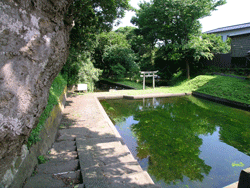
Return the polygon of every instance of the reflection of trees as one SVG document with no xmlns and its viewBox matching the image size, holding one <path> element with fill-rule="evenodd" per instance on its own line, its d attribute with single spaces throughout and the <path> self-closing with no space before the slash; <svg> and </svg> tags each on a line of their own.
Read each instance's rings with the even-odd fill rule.
<svg viewBox="0 0 250 188">
<path fill-rule="evenodd" d="M 207 175 L 210 171 L 211 167 L 205 164 L 203 160 L 198 157 L 200 153 L 199 148 L 203 141 L 197 136 L 200 134 L 205 134 L 215 132 L 215 126 L 208 124 L 206 119 L 201 120 L 196 118 L 200 116 L 200 109 L 196 106 L 191 107 L 189 103 L 181 98 L 171 98 L 171 103 L 162 103 L 155 108 L 150 110 L 138 110 L 134 116 L 134 119 L 139 121 L 139 123 L 132 126 L 132 129 L 136 134 L 138 141 L 138 152 L 137 157 L 141 159 L 150 156 L 148 169 L 149 173 L 155 176 L 157 180 L 164 180 L 167 184 L 179 180 L 183 180 L 183 176 L 187 176 L 192 180 L 203 180 L 205 174 Z"/>
<path fill-rule="evenodd" d="M 167 183 L 175 182 L 179 180 L 183 180 L 184 175 L 191 180 L 197 180 L 202 181 L 205 174 L 207 175 L 210 171 L 211 167 L 205 164 L 203 160 L 198 157 L 200 153 L 199 148 L 202 144 L 202 140 L 199 135 L 211 134 L 216 130 L 216 126 L 220 126 L 220 140 L 228 144 L 249 155 L 250 155 L 250 128 L 249 124 L 250 120 L 250 113 L 223 106 L 218 106 L 213 103 L 191 97 L 175 97 L 171 98 L 161 98 L 140 100 L 107 100 L 105 109 L 112 109 L 107 113 L 118 122 L 124 121 L 126 117 L 133 116 L 139 123 L 131 127 L 138 140 L 137 157 L 141 159 L 145 158 L 149 156 L 149 164 L 148 169 L 149 173 L 155 176 L 157 180 L 163 180 Z"/>
<path fill-rule="evenodd" d="M 213 103 L 198 99 L 193 97 L 189 97 L 190 101 L 191 101 L 202 108 L 207 109 L 207 114 L 206 116 L 210 119 L 210 123 L 212 121 L 214 121 L 218 123 L 216 124 L 220 126 L 220 140 L 227 144 L 232 146 L 242 152 L 250 156 L 250 113 L 245 111 L 235 109 L 220 105 L 220 106 L 215 107 Z"/>
</svg>

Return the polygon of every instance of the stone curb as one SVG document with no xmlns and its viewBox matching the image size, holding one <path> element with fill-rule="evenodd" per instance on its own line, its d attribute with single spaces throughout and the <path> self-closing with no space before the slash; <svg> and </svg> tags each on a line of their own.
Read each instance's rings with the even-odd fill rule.
<svg viewBox="0 0 250 188">
<path fill-rule="evenodd" d="M 188 93 L 179 93 L 175 94 L 169 93 L 154 93 L 150 94 L 136 95 L 120 95 L 122 94 L 116 95 L 107 95 L 103 94 L 105 95 L 96 96 L 96 98 L 100 100 L 105 99 L 132 99 L 130 100 L 137 99 L 149 98 L 160 97 L 171 97 L 182 96 L 191 95 L 192 93 L 190 92 Z"/>
<path fill-rule="evenodd" d="M 102 115 L 107 122 L 110 127 L 113 131 L 115 135 L 115 136 L 120 143 L 122 144 L 124 148 L 131 156 L 136 162 L 139 166 L 140 166 L 138 162 L 133 156 L 131 152 L 123 140 L 123 139 L 118 131 L 115 127 L 114 125 L 108 116 L 100 102 L 99 103 L 98 97 L 94 97 L 100 111 Z M 154 182 L 151 178 L 149 174 L 145 171 L 144 173 L 145 173 L 148 179 L 149 183 L 153 183 L 154 185 Z"/>
<path fill-rule="evenodd" d="M 239 181 L 238 188 L 246 188 L 250 186 L 250 168 L 246 168 L 248 169 L 245 169 L 241 171 Z"/>
<path fill-rule="evenodd" d="M 192 95 L 196 97 L 204 99 L 215 102 L 225 105 L 236 108 L 248 111 L 250 111 L 250 105 L 248 104 L 238 102 L 222 98 L 209 95 L 201 93 L 195 91 L 191 93 L 193 94 Z"/>
</svg>

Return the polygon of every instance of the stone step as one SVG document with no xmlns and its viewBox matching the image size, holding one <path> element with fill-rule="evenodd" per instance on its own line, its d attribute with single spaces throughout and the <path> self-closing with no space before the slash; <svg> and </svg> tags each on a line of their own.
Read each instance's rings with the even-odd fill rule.
<svg viewBox="0 0 250 188">
<path fill-rule="evenodd" d="M 74 141 L 61 141 L 59 142 L 55 142 L 50 150 L 50 153 L 64 153 L 70 151 L 76 151 L 76 142 Z"/>
<path fill-rule="evenodd" d="M 83 179 L 85 180 L 89 178 L 97 178 L 97 179 L 105 177 L 112 177 L 121 176 L 125 174 L 130 174 L 143 171 L 137 161 L 131 161 L 129 162 L 125 162 L 110 164 L 102 166 L 96 166 L 88 168 L 81 169 L 82 175 L 83 175 Z"/>
<path fill-rule="evenodd" d="M 123 174 L 123 175 L 115 173 L 116 174 L 109 175 L 104 172 L 102 176 L 101 173 L 99 177 L 92 176 L 88 176 L 88 178 L 83 179 L 83 183 L 85 187 L 92 188 L 118 188 L 116 187 L 123 188 L 160 188 L 160 186 L 154 184 L 154 183 L 146 171 L 139 171 L 141 172 L 137 172 L 129 174 Z"/>
<path fill-rule="evenodd" d="M 50 159 L 50 161 L 67 161 L 77 159 L 78 157 L 76 150 L 76 142 L 74 141 L 62 141 L 60 142 L 56 142 L 54 143 L 52 148 L 51 148 L 46 156 L 46 158 Z"/>
<path fill-rule="evenodd" d="M 75 134 L 72 135 L 70 131 L 67 131 L 70 129 L 61 129 L 58 131 L 58 135 L 56 140 L 57 142 L 64 141 L 75 141 L 77 135 Z"/>
<path fill-rule="evenodd" d="M 32 177 L 28 178 L 23 188 L 46 188 L 48 187 L 53 188 L 66 187 L 66 185 L 61 179 L 57 179 L 51 174 L 39 174 Z"/>
<path fill-rule="evenodd" d="M 83 169 L 95 166 L 103 166 L 114 163 L 137 162 L 127 148 L 127 147 L 123 146 L 120 141 L 116 140 L 118 139 L 114 137 L 113 138 L 91 139 L 85 139 L 77 138 L 76 142 L 77 144 L 77 149 L 81 168 Z"/>
<path fill-rule="evenodd" d="M 76 160 L 64 161 L 49 161 L 44 164 L 39 164 L 36 170 L 38 174 L 53 174 L 62 172 L 75 171 L 78 169 L 79 165 L 79 160 L 75 159 Z"/>
<path fill-rule="evenodd" d="M 143 172 L 134 173 L 126 175 L 125 176 L 129 177 L 127 178 L 129 182 L 127 183 L 132 184 L 138 185 L 138 187 L 149 188 L 161 188 L 161 186 L 157 185 L 155 185 L 153 181 L 149 175 L 146 171 L 141 171 Z"/>
<path fill-rule="evenodd" d="M 75 185 L 74 188 L 76 187 L 83 188 L 83 185 L 78 183 L 80 183 L 80 170 L 78 170 L 76 171 L 65 172 L 54 174 L 38 174 L 27 179 L 26 183 L 24 187 L 25 188 L 42 188 L 53 187 L 57 188 L 66 187 L 72 187 L 72 185 Z"/>
<path fill-rule="evenodd" d="M 71 151 L 73 152 L 69 152 L 60 154 L 51 154 L 51 153 L 46 155 L 45 157 L 49 159 L 49 161 L 54 161 L 52 162 L 61 161 L 68 161 L 78 159 L 78 153 L 75 151 Z"/>
</svg>

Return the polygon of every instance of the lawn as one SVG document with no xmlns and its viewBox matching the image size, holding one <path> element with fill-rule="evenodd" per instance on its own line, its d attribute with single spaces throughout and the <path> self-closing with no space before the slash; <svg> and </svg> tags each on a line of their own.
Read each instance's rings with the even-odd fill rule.
<svg viewBox="0 0 250 188">
<path fill-rule="evenodd" d="M 108 93 L 111 95 L 115 94 L 134 95 L 138 95 L 154 93 L 186 93 L 190 92 L 195 91 L 206 94 L 231 100 L 240 102 L 250 104 L 250 80 L 243 80 L 235 78 L 216 75 L 210 76 L 212 75 L 200 75 L 190 80 L 186 80 L 182 82 L 177 85 L 169 87 L 158 87 L 154 89 L 149 88 L 145 90 L 127 90 L 117 91 L 114 93 Z M 128 82 L 130 81 L 120 82 L 125 85 L 129 85 Z"/>
</svg>

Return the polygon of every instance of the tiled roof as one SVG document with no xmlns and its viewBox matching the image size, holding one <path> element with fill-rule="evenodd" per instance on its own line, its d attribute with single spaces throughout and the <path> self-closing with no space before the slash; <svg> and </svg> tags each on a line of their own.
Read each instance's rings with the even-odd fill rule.
<svg viewBox="0 0 250 188">
<path fill-rule="evenodd" d="M 227 31 L 242 29 L 246 28 L 250 28 L 250 22 L 248 23 L 247 23 L 236 25 L 224 27 L 215 29 L 208 31 L 204 32 L 207 33 L 217 33 Z"/>
</svg>

